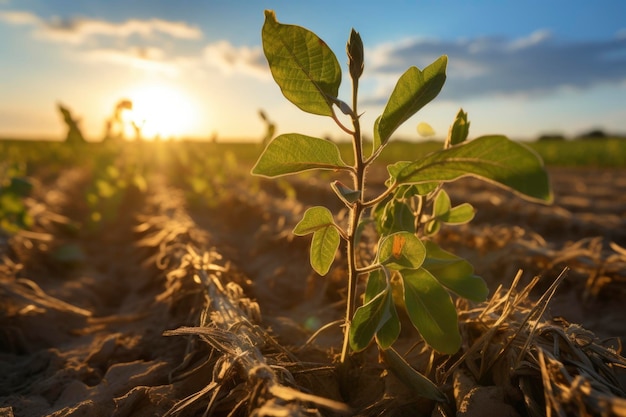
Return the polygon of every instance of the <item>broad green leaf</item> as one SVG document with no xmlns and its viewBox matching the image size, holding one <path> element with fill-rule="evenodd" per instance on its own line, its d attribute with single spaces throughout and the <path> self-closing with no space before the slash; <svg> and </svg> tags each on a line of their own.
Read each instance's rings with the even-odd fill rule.
<svg viewBox="0 0 626 417">
<path fill-rule="evenodd" d="M 385 235 L 403 231 L 410 231 L 415 230 L 415 217 L 410 207 L 406 203 L 391 198 L 384 207 L 384 211 L 380 213 L 381 216 L 377 224 L 379 233 Z"/>
<path fill-rule="evenodd" d="M 376 334 L 376 342 L 381 349 L 386 349 L 392 346 L 399 336 L 401 331 L 401 324 L 394 304 L 392 295 L 390 293 L 389 298 L 389 309 L 390 317 L 379 329 Z"/>
<path fill-rule="evenodd" d="M 428 271 L 443 285 L 450 290 L 462 297 L 474 301 L 479 302 L 483 301 L 487 298 L 489 291 L 485 281 L 480 277 L 474 274 L 474 268 L 468 261 L 444 250 L 434 243 L 426 240 L 425 245 L 427 252 L 427 256 L 422 267 Z"/>
<path fill-rule="evenodd" d="M 451 202 L 448 194 L 442 189 L 437 195 L 433 207 L 433 216 L 439 221 L 450 224 L 462 224 L 471 221 L 475 214 L 475 211 L 472 205 L 468 203 L 463 203 L 455 207 L 451 207 Z"/>
<path fill-rule="evenodd" d="M 393 302 L 391 298 L 391 294 L 388 288 L 379 293 L 373 298 L 361 306 L 356 310 L 350 326 L 349 340 L 351 349 L 357 352 L 366 348 L 380 329 L 392 316 L 390 310 Z"/>
<path fill-rule="evenodd" d="M 388 283 L 385 273 L 382 269 L 377 269 L 369 273 L 365 291 L 364 296 L 364 304 L 368 303 L 380 293 L 387 289 Z"/>
<path fill-rule="evenodd" d="M 418 161 L 412 162 L 399 162 L 388 167 L 389 172 L 396 184 L 413 184 L 430 183 L 438 181 L 445 182 L 453 181 L 465 176 L 474 176 L 512 190 L 522 197 L 532 201 L 551 202 L 553 198 L 547 173 L 540 157 L 533 151 L 521 144 L 513 141 L 503 136 L 484 136 L 460 145 L 433 153 Z"/>
<path fill-rule="evenodd" d="M 307 209 L 299 223 L 294 227 L 293 233 L 299 236 L 303 236 L 334 225 L 334 219 L 332 214 L 328 208 L 321 206 L 315 206 Z"/>
<path fill-rule="evenodd" d="M 310 253 L 310 262 L 312 267 L 318 274 L 323 276 L 327 274 L 331 266 L 340 243 L 340 236 L 338 230 L 332 226 L 319 230 L 313 234 Z"/>
<path fill-rule="evenodd" d="M 347 169 L 347 165 L 341 158 L 338 147 L 332 142 L 327 140 L 294 133 L 279 135 L 271 141 L 263 152 L 252 170 L 252 174 L 269 177 L 277 177 L 314 169 L 325 169 L 329 170 L 340 169 Z"/>
<path fill-rule="evenodd" d="M 463 142 L 467 139 L 469 133 L 469 129 L 470 123 L 467 119 L 467 113 L 460 109 L 453 124 L 450 129 L 449 134 L 448 140 L 451 145 L 455 145 L 459 144 Z"/>
<path fill-rule="evenodd" d="M 440 190 L 435 198 L 433 206 L 433 216 L 439 218 L 445 217 L 449 212 L 451 208 L 451 201 L 448 194 L 444 190 Z"/>
<path fill-rule="evenodd" d="M 395 375 L 407 386 L 413 389 L 417 395 L 440 402 L 447 402 L 448 398 L 432 381 L 422 374 L 417 371 L 392 348 L 381 350 L 381 355 L 384 361 Z"/>
<path fill-rule="evenodd" d="M 376 339 L 377 343 L 381 348 L 385 349 L 391 346 L 399 336 L 401 328 L 400 326 L 400 322 L 394 303 L 392 294 L 390 294 L 390 299 L 389 310 L 390 316 L 386 322 L 382 324 L 376 334 Z M 364 303 L 368 302 L 380 293 L 387 290 L 391 292 L 391 289 L 388 285 L 386 276 L 383 269 L 377 269 L 369 274 L 366 288 L 364 296 Z"/>
<path fill-rule="evenodd" d="M 310 251 L 310 262 L 312 267 L 318 274 L 323 276 L 327 274 L 331 266 L 340 243 L 340 235 L 334 222 L 332 214 L 326 207 L 316 206 L 306 210 L 302 219 L 294 228 L 293 233 L 300 236 L 313 233 Z"/>
<path fill-rule="evenodd" d="M 456 206 L 451 209 L 446 218 L 442 219 L 445 223 L 454 224 L 463 224 L 468 222 L 472 220 L 475 214 L 475 209 L 471 204 L 467 203 L 463 203 L 457 206 Z"/>
<path fill-rule="evenodd" d="M 339 181 L 335 181 L 331 183 L 331 187 L 337 195 L 345 204 L 349 206 L 357 201 L 361 196 L 361 192 L 357 190 L 354 190 L 346 186 Z"/>
<path fill-rule="evenodd" d="M 403 279 L 405 305 L 411 321 L 418 330 L 426 342 L 436 350 L 442 353 L 452 354 L 458 351 L 461 343 L 456 310 L 450 296 L 433 275 L 424 268 L 414 270 L 406 270 L 400 271 Z"/>
<path fill-rule="evenodd" d="M 285 97 L 303 111 L 318 115 L 333 116 L 332 105 L 338 94 L 338 90 L 341 82 L 341 68 L 334 53 L 316 34 L 300 26 L 282 24 L 278 22 L 273 11 L 265 10 L 265 22 L 262 29 L 262 40 L 264 52 L 269 64 L 272 75 Z"/>
<path fill-rule="evenodd" d="M 376 120 L 374 132 L 374 150 L 386 144 L 393 133 L 397 128 L 438 95 L 445 83 L 446 75 L 447 57 L 444 55 L 428 66 L 423 71 L 415 67 L 409 68 L 399 79 L 381 116 Z"/>
<path fill-rule="evenodd" d="M 425 259 L 426 251 L 424 246 L 420 239 L 412 233 L 408 232 L 399 232 L 383 237 L 380 243 L 378 255 L 381 264 L 385 265 L 388 269 L 398 270 L 407 268 L 410 269 L 415 269 L 420 267 Z"/>
</svg>

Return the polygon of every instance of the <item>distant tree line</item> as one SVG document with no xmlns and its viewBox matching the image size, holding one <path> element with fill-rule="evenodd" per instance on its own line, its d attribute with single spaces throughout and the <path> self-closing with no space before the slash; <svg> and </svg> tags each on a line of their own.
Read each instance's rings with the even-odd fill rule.
<svg viewBox="0 0 626 417">
<path fill-rule="evenodd" d="M 578 140 L 592 140 L 612 138 L 622 139 L 626 139 L 625 135 L 614 134 L 610 134 L 601 129 L 593 129 L 574 137 L 573 139 Z M 560 134 L 544 134 L 539 136 L 537 140 L 540 141 L 563 141 L 567 139 L 564 135 Z"/>
</svg>

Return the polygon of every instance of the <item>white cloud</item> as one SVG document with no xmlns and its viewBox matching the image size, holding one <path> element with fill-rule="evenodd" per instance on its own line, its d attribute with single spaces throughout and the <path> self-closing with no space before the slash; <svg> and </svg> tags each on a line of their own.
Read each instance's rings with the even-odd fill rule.
<svg viewBox="0 0 626 417">
<path fill-rule="evenodd" d="M 240 47 L 235 47 L 227 41 L 223 40 L 208 45 L 204 48 L 203 53 L 204 60 L 207 65 L 218 69 L 226 74 L 237 72 L 265 79 L 269 76 L 268 67 L 262 51 L 260 47 L 256 47 L 252 48 L 244 46 Z"/>
<path fill-rule="evenodd" d="M 29 12 L 21 11 L 0 11 L 0 20 L 4 21 L 11 24 L 18 25 L 36 25 L 40 23 L 39 17 Z"/>
<path fill-rule="evenodd" d="M 528 36 L 513 40 L 509 43 L 509 47 L 511 50 L 520 49 L 531 47 L 538 45 L 550 39 L 551 35 L 550 31 L 546 30 L 539 30 L 532 33 Z"/>
<path fill-rule="evenodd" d="M 134 47 L 123 50 L 108 48 L 94 49 L 86 52 L 81 56 L 88 61 L 107 63 L 130 67 L 171 76 L 175 76 L 179 75 L 180 71 L 179 65 L 175 62 L 166 61 L 164 51 L 158 48 L 138 48 Z"/>
<path fill-rule="evenodd" d="M 396 78 L 410 66 L 425 67 L 445 53 L 449 57 L 448 78 L 442 93 L 442 98 L 455 99 L 482 96 L 524 96 L 559 92 L 564 88 L 585 89 L 604 84 L 618 85 L 626 80 L 626 36 L 617 36 L 612 39 L 588 41 L 566 41 L 554 39 L 549 31 L 541 30 L 520 38 L 510 39 L 499 37 L 480 37 L 471 39 L 447 40 L 419 38 L 400 41 L 394 44 L 386 43 L 366 52 L 366 65 L 376 79 L 381 78 L 374 93 L 367 101 L 373 104 L 382 104 L 381 97 L 388 97 L 391 89 L 388 78 L 391 74 Z"/>
<path fill-rule="evenodd" d="M 0 12 L 0 19 L 10 24 L 34 26 L 35 30 L 34 35 L 41 39 L 74 44 L 81 44 L 95 37 L 127 38 L 134 35 L 149 38 L 159 34 L 178 39 L 194 40 L 202 38 L 202 31 L 198 28 L 183 22 L 176 22 L 159 19 L 150 19 L 146 20 L 132 19 L 121 22 L 111 22 L 103 20 L 86 18 L 65 18 L 53 17 L 46 20 L 30 12 L 13 10 Z"/>
</svg>

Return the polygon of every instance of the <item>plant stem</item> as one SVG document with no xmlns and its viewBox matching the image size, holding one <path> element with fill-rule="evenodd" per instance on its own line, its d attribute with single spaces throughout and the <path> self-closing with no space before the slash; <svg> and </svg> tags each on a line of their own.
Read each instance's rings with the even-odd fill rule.
<svg viewBox="0 0 626 417">
<path fill-rule="evenodd" d="M 356 254 L 358 243 L 356 239 L 358 226 L 363 209 L 363 205 L 365 188 L 365 178 L 366 164 L 363 157 L 362 142 L 357 106 L 358 79 L 353 79 L 352 90 L 352 122 L 354 127 L 353 138 L 353 143 L 355 171 L 353 176 L 354 182 L 354 189 L 360 191 L 361 196 L 350 208 L 350 213 L 347 237 L 347 248 L 346 246 L 348 269 L 348 291 L 346 305 L 346 311 L 344 331 L 344 338 L 341 356 L 341 363 L 345 363 L 349 349 L 349 335 L 352 318 L 356 309 L 356 290 L 359 272 L 357 267 Z"/>
</svg>

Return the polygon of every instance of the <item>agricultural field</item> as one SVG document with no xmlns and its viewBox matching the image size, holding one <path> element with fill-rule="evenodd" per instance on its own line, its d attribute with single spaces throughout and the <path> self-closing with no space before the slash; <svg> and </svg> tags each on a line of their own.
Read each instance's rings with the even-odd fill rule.
<svg viewBox="0 0 626 417">
<path fill-rule="evenodd" d="M 626 361 L 621 350 L 626 331 L 626 140 L 530 143 L 545 159 L 554 198 L 552 204 L 524 202 L 512 192 L 469 176 L 445 186 L 452 202 L 469 202 L 477 211 L 471 223 L 442 227 L 433 241 L 469 261 L 490 289 L 486 301 L 476 302 L 454 297 L 462 346 L 455 354 L 438 353 L 425 343 L 403 309 L 397 309 L 402 330 L 393 347 L 402 357 L 382 357 L 375 342 L 340 364 L 347 281 L 344 252 L 338 251 L 326 276 L 315 273 L 309 261 L 310 238 L 291 233 L 310 206 L 328 206 L 339 225 L 346 221 L 346 207 L 328 185 L 344 174 L 330 171 L 307 172 L 271 180 L 249 174 L 264 148 L 256 143 L 150 142 L 99 143 L 0 142 L 0 414 L 17 416 L 290 415 L 437 416 L 626 415 Z M 386 161 L 398 161 L 397 155 L 428 153 L 442 144 L 391 143 L 368 171 L 370 191 L 378 191 L 387 179 Z M 401 359 L 432 381 L 436 391 L 412 374 L 392 365 Z M 348 160 L 351 151 L 340 147 Z M 356 283 L 362 291 L 366 281 Z"/>
</svg>

